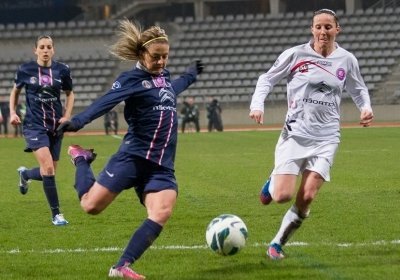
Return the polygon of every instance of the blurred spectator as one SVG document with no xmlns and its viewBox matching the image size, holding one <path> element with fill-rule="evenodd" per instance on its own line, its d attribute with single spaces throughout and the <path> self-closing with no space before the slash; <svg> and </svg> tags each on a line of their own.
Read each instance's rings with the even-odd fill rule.
<svg viewBox="0 0 400 280">
<path fill-rule="evenodd" d="M 106 135 L 109 135 L 109 132 L 112 131 L 116 136 L 118 133 L 118 113 L 114 110 L 112 110 L 110 111 L 104 115 L 104 126 Z"/>
<path fill-rule="evenodd" d="M 8 134 L 8 123 L 10 114 L 9 103 L 10 102 L 5 101 L 1 101 L 0 104 L 0 108 L 2 117 L 2 121 L 0 124 L 0 134 L 4 133 L 5 136 L 9 135 Z"/>
<path fill-rule="evenodd" d="M 1 111 L 1 107 L 0 109 L 0 125 L 3 121 L 2 112 Z"/>
<path fill-rule="evenodd" d="M 220 132 L 224 131 L 223 130 L 222 116 L 221 118 L 221 116 L 222 110 L 218 100 L 214 98 L 207 104 L 207 109 L 208 127 L 208 131 L 211 132 L 215 129 Z"/>
<path fill-rule="evenodd" d="M 185 131 L 185 127 L 187 123 L 194 123 L 196 129 L 196 133 L 200 131 L 199 118 L 199 111 L 198 107 L 194 102 L 194 98 L 192 97 L 187 97 L 185 101 L 183 103 L 183 107 L 181 111 L 182 117 L 182 133 L 186 132 Z"/>
</svg>

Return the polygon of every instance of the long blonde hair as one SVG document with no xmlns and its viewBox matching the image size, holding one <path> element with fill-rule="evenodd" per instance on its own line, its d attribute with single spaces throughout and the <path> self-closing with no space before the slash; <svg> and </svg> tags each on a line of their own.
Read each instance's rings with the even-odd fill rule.
<svg viewBox="0 0 400 280">
<path fill-rule="evenodd" d="M 141 59 L 143 53 L 150 44 L 156 41 L 168 43 L 168 37 L 165 32 L 161 27 L 157 26 L 153 26 L 149 28 L 142 32 L 142 28 L 139 24 L 135 24 L 127 19 L 119 21 L 119 28 L 116 33 L 117 37 L 117 41 L 110 47 L 110 53 L 116 57 L 122 60 L 129 61 L 137 61 Z"/>
</svg>

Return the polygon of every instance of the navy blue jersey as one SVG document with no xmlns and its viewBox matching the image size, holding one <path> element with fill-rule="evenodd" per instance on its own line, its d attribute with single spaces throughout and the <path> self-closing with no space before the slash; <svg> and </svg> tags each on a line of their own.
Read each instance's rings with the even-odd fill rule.
<svg viewBox="0 0 400 280">
<path fill-rule="evenodd" d="M 142 69 L 141 65 L 137 64 L 132 70 L 122 73 L 113 84 L 112 88 L 108 92 L 93 103 L 83 112 L 73 117 L 72 122 L 80 128 L 109 111 L 120 102 L 125 101 L 124 117 L 128 125 L 128 130 L 124 138 L 119 150 L 126 153 L 142 157 L 170 169 L 174 169 L 174 160 L 176 151 L 177 135 L 177 119 L 176 96 L 186 89 L 196 80 L 197 72 L 195 68 L 189 68 L 187 72 L 175 80 L 171 81 L 169 71 L 164 69 L 161 75 L 155 76 Z"/>
<path fill-rule="evenodd" d="M 72 90 L 73 85 L 69 67 L 62 63 L 56 61 L 52 61 L 51 66 L 47 67 L 40 66 L 35 60 L 30 62 L 20 65 L 16 73 L 14 82 L 19 90 L 25 87 L 26 99 L 26 115 L 24 121 L 24 128 L 31 129 L 53 131 L 57 128 L 59 119 L 63 116 L 63 107 L 60 97 L 61 91 L 67 91 Z"/>
</svg>

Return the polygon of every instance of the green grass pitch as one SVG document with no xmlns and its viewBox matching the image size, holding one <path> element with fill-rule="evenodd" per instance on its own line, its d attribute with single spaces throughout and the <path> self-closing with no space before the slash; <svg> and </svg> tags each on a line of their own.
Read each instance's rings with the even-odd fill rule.
<svg viewBox="0 0 400 280">
<path fill-rule="evenodd" d="M 257 193 L 273 166 L 273 152 L 280 131 L 261 131 L 179 134 L 176 162 L 176 174 L 179 186 L 178 202 L 172 217 L 157 240 L 133 267 L 149 279 L 181 280 L 211 279 L 399 279 L 400 271 L 400 140 L 400 128 L 342 129 L 342 141 L 331 173 L 332 181 L 324 185 L 312 206 L 310 216 L 285 248 L 287 258 L 277 263 L 265 258 L 265 246 L 275 235 L 282 217 L 291 204 L 261 206 Z M 49 210 L 40 182 L 31 182 L 28 194 L 22 196 L 17 189 L 17 169 L 21 164 L 28 167 L 37 166 L 33 156 L 22 151 L 25 142 L 21 139 L 1 138 L 0 252 L 0 279 L 107 279 L 108 270 L 118 259 L 134 230 L 146 217 L 145 209 L 139 203 L 133 190 L 124 191 L 111 206 L 98 216 L 89 216 L 81 210 L 73 187 L 74 169 L 66 153 L 68 144 L 76 144 L 94 148 L 99 154 L 92 166 L 97 175 L 110 155 L 116 151 L 121 140 L 108 136 L 66 136 L 56 178 L 62 210 L 70 224 L 64 227 L 56 227 L 51 224 Z M 246 222 L 249 234 L 246 246 L 239 254 L 227 257 L 219 256 L 206 247 L 205 234 L 206 226 L 213 217 L 224 213 L 236 214 Z"/>
</svg>

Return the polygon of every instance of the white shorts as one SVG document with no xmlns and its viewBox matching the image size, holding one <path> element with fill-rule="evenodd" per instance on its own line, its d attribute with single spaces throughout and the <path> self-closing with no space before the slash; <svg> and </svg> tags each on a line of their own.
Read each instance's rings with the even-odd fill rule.
<svg viewBox="0 0 400 280">
<path fill-rule="evenodd" d="M 325 181 L 330 181 L 330 171 L 339 143 L 334 143 L 327 141 L 318 141 L 311 139 L 296 136 L 284 137 L 281 135 L 276 146 L 275 153 L 275 166 L 272 174 L 289 174 L 298 175 L 305 170 L 309 170 L 320 174 Z"/>
</svg>

